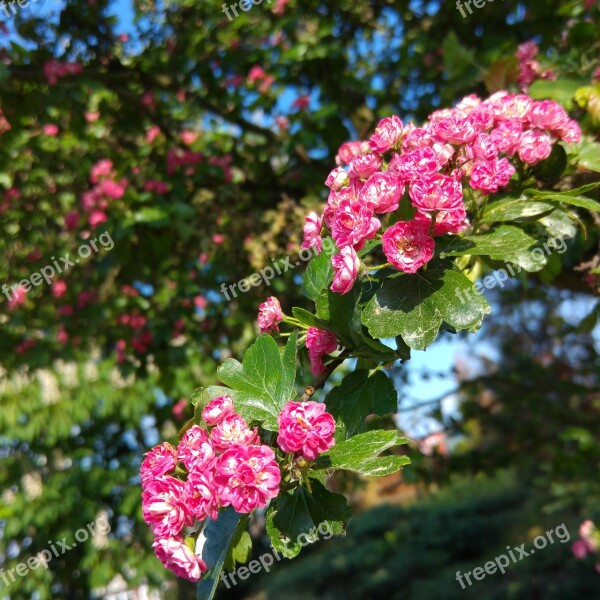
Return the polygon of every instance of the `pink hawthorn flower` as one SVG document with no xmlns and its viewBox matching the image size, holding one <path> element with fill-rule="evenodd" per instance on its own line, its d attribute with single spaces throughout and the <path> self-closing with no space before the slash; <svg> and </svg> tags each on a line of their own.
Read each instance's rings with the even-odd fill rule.
<svg viewBox="0 0 600 600">
<path fill-rule="evenodd" d="M 215 456 L 215 452 L 208 435 L 207 431 L 197 425 L 194 425 L 186 431 L 179 443 L 177 450 L 177 459 L 183 463 L 189 472 L 196 471 L 202 471 L 210 469 L 213 463 Z"/>
<path fill-rule="evenodd" d="M 344 294 L 349 292 L 352 288 L 359 272 L 360 262 L 355 250 L 350 246 L 346 246 L 336 255 L 332 257 L 332 262 L 334 270 L 334 278 L 331 286 L 331 290 L 337 293 Z"/>
<path fill-rule="evenodd" d="M 195 131 L 187 130 L 185 130 L 181 132 L 180 137 L 181 140 L 184 144 L 189 145 L 193 144 L 199 136 L 199 132 Z"/>
<path fill-rule="evenodd" d="M 295 99 L 295 100 L 292 104 L 292 108 L 296 108 L 300 110 L 302 110 L 306 109 L 309 105 L 310 100 L 310 96 L 308 95 L 303 95 L 299 97 Z"/>
<path fill-rule="evenodd" d="M 185 526 L 192 526 L 194 519 L 187 507 L 187 500 L 183 482 L 169 475 L 164 475 L 158 478 L 149 479 L 146 483 L 142 496 L 142 509 L 144 521 L 152 528 L 155 535 L 163 537 L 177 536 Z"/>
<path fill-rule="evenodd" d="M 304 403 L 290 401 L 284 407 L 278 417 L 279 434 L 277 440 L 278 445 L 286 452 L 300 454 L 308 460 L 314 460 L 321 454 L 325 452 L 335 444 L 334 436 L 335 432 L 335 421 L 332 415 L 327 412 L 324 404 L 311 401 Z"/>
<path fill-rule="evenodd" d="M 208 471 L 203 472 L 196 470 L 192 470 L 189 474 L 185 484 L 186 502 L 187 507 L 196 519 L 201 521 L 209 517 L 215 521 L 218 515 L 218 499 L 216 495 L 216 489 L 212 477 L 212 472 Z"/>
<path fill-rule="evenodd" d="M 430 147 L 426 147 L 400 154 L 394 154 L 389 164 L 388 173 L 396 173 L 403 181 L 410 181 L 419 176 L 424 177 L 436 174 L 441 166 L 439 162 L 440 158 L 436 152 Z"/>
<path fill-rule="evenodd" d="M 338 191 L 349 183 L 349 179 L 348 172 L 342 167 L 338 166 L 333 170 L 331 171 L 326 180 L 325 185 L 332 190 Z"/>
<path fill-rule="evenodd" d="M 372 239 L 380 228 L 381 224 L 379 220 L 373 216 L 373 210 L 365 201 L 357 201 L 343 200 L 340 204 L 331 222 L 332 237 L 340 249 L 346 246 L 353 246 L 357 250 L 361 250 L 367 239 Z"/>
<path fill-rule="evenodd" d="M 248 514 L 257 508 L 266 506 L 269 500 L 278 496 L 281 474 L 273 450 L 267 446 L 235 445 L 224 452 L 219 459 L 215 476 L 215 481 L 222 506 L 232 506 L 239 513 Z"/>
<path fill-rule="evenodd" d="M 72 231 L 77 228 L 79 220 L 79 214 L 77 211 L 73 211 L 66 214 L 64 218 L 65 225 L 66 231 Z"/>
<path fill-rule="evenodd" d="M 234 415 L 235 412 L 233 399 L 228 394 L 214 398 L 211 402 L 205 406 L 202 413 L 202 417 L 206 424 L 210 426 L 213 426 L 218 424 L 226 418 Z"/>
<path fill-rule="evenodd" d="M 393 116 L 382 119 L 375 130 L 369 141 L 370 148 L 374 151 L 382 154 L 392 149 L 396 148 L 401 139 L 403 131 L 403 126 L 402 122 L 397 116 Z"/>
<path fill-rule="evenodd" d="M 316 377 L 325 372 L 326 368 L 322 361 L 322 356 L 335 352 L 338 345 L 335 335 L 331 332 L 311 327 L 307 330 L 306 345 L 311 365 L 311 373 Z"/>
<path fill-rule="evenodd" d="M 54 124 L 46 124 L 42 127 L 42 131 L 44 135 L 53 137 L 54 136 L 58 135 L 59 130 L 58 126 Z"/>
<path fill-rule="evenodd" d="M 386 172 L 376 172 L 365 183 L 361 189 L 359 195 L 359 200 L 366 202 L 373 210 L 377 214 L 381 214 L 397 210 L 401 198 L 404 192 L 405 186 L 404 181 L 394 173 Z"/>
<path fill-rule="evenodd" d="M 272 296 L 259 306 L 258 323 L 261 333 L 265 333 L 274 331 L 279 332 L 278 324 L 283 320 L 284 316 L 279 302 L 276 297 Z"/>
<path fill-rule="evenodd" d="M 107 214 L 102 211 L 97 210 L 90 213 L 88 217 L 88 224 L 94 229 L 107 221 Z"/>
<path fill-rule="evenodd" d="M 364 154 L 370 150 L 369 142 L 357 141 L 351 141 L 343 144 L 338 150 L 335 161 L 337 165 L 342 166 L 350 163 L 354 157 Z"/>
<path fill-rule="evenodd" d="M 525 132 L 521 137 L 518 152 L 521 160 L 530 165 L 535 164 L 549 157 L 552 151 L 552 138 L 546 133 L 536 129 Z"/>
<path fill-rule="evenodd" d="M 322 249 L 322 239 L 320 235 L 323 218 L 318 216 L 315 212 L 312 212 L 307 215 L 303 231 L 303 241 L 301 247 L 304 249 L 315 248 L 320 253 Z"/>
<path fill-rule="evenodd" d="M 259 441 L 257 427 L 250 428 L 244 418 L 237 414 L 225 418 L 211 430 L 211 441 L 214 448 L 219 451 L 225 451 L 234 446 L 247 446 L 255 444 Z"/>
<path fill-rule="evenodd" d="M 153 125 L 147 130 L 146 135 L 146 141 L 150 144 L 152 144 L 156 138 L 160 135 L 161 131 L 159 127 L 155 125 Z"/>
<path fill-rule="evenodd" d="M 458 208 L 462 205 L 462 199 L 463 195 L 461 182 L 455 178 L 440 174 L 435 174 L 413 180 L 409 186 L 409 194 L 414 206 L 420 210 L 425 212 L 429 211 L 450 210 Z"/>
<path fill-rule="evenodd" d="M 143 487 L 150 481 L 168 474 L 175 469 L 177 462 L 177 451 L 175 447 L 169 443 L 166 442 L 153 448 L 146 454 L 141 466 L 140 474 Z"/>
<path fill-rule="evenodd" d="M 512 157 L 517 152 L 523 129 L 523 125 L 519 122 L 515 120 L 501 122 L 498 126 L 491 131 L 490 136 L 492 141 L 496 146 L 500 152 L 503 152 Z"/>
<path fill-rule="evenodd" d="M 572 547 L 572 551 L 575 557 L 580 560 L 586 557 L 589 552 L 590 554 L 590 548 L 588 544 L 582 539 L 578 539 L 573 543 Z"/>
<path fill-rule="evenodd" d="M 199 581 L 204 573 L 208 571 L 206 563 L 189 548 L 181 538 L 177 537 L 163 537 L 155 540 L 152 547 L 156 555 L 163 565 L 178 577 L 194 582 Z"/>
<path fill-rule="evenodd" d="M 476 160 L 473 166 L 470 177 L 470 185 L 484 194 L 497 192 L 501 188 L 506 187 L 509 183 L 516 170 L 512 164 L 505 158 L 493 161 Z"/>
<path fill-rule="evenodd" d="M 433 232 L 434 236 L 439 236 L 447 234 L 455 234 L 464 230 L 467 225 L 467 215 L 465 205 L 451 210 L 437 212 Z M 422 212 L 418 211 L 415 218 L 424 219 L 428 220 L 428 229 L 429 229 L 433 213 Z"/>
<path fill-rule="evenodd" d="M 367 180 L 367 179 L 381 168 L 383 160 L 382 156 L 377 153 L 370 153 L 368 154 L 362 154 L 353 158 L 350 162 L 349 169 L 349 174 L 351 178 Z"/>
<path fill-rule="evenodd" d="M 112 178 L 115 176 L 115 172 L 113 170 L 113 162 L 107 159 L 102 159 L 93 165 L 90 172 L 90 181 L 92 184 L 96 184 L 105 179 Z"/>
<path fill-rule="evenodd" d="M 27 289 L 23 286 L 19 285 L 13 292 L 13 297 L 8 301 L 7 306 L 8 310 L 13 311 L 19 306 L 26 302 Z"/>
<path fill-rule="evenodd" d="M 383 250 L 389 262 L 400 271 L 412 274 L 433 258 L 435 243 L 429 232 L 429 223 L 421 219 L 405 222 L 398 222 L 385 232 L 382 239 Z"/>
<path fill-rule="evenodd" d="M 67 289 L 67 285 L 64 280 L 57 280 L 52 283 L 51 287 L 52 295 L 57 299 L 62 297 L 66 293 Z"/>
<path fill-rule="evenodd" d="M 88 111 L 84 113 L 84 117 L 86 121 L 86 122 L 91 123 L 97 121 L 100 117 L 100 112 L 96 111 Z"/>
<path fill-rule="evenodd" d="M 467 117 L 463 117 L 456 113 L 454 113 L 449 116 L 435 123 L 433 127 L 433 133 L 438 137 L 454 145 L 470 144 L 482 130 L 475 124 L 471 118 Z"/>
</svg>

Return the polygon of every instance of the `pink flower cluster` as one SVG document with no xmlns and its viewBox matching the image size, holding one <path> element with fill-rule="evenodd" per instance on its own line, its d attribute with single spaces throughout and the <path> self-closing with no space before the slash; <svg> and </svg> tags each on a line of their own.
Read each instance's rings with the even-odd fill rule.
<svg viewBox="0 0 600 600">
<path fill-rule="evenodd" d="M 599 553 L 600 549 L 600 530 L 597 529 L 592 521 L 586 519 L 580 526 L 579 533 L 580 537 L 573 544 L 572 549 L 574 556 L 578 559 L 583 559 L 589 554 Z M 600 574 L 600 561 L 596 565 L 596 569 Z"/>
<path fill-rule="evenodd" d="M 72 75 L 77 75 L 82 71 L 83 67 L 81 64 L 76 62 L 72 63 L 67 62 L 63 63 L 55 59 L 47 60 L 43 67 L 43 71 L 49 85 L 52 86 L 57 84 L 60 79 Z"/>
<path fill-rule="evenodd" d="M 325 452 L 335 444 L 334 436 L 335 432 L 335 421 L 332 415 L 327 412 L 324 404 L 312 401 L 303 403 L 290 401 L 284 407 L 278 417 L 279 434 L 277 440 L 278 445 L 286 452 L 297 454 L 308 460 L 314 460 L 321 454 Z"/>
<path fill-rule="evenodd" d="M 94 184 L 91 189 L 83 193 L 81 197 L 81 204 L 82 208 L 87 214 L 87 222 L 94 229 L 107 221 L 106 209 L 108 208 L 109 201 L 122 198 L 127 188 L 128 184 L 127 178 L 117 181 L 117 175 L 113 167 L 113 162 L 107 159 L 102 159 L 93 165 L 90 172 L 90 183 Z"/>
<path fill-rule="evenodd" d="M 556 141 L 579 142 L 581 135 L 580 127 L 558 103 L 549 100 L 535 101 L 526 94 L 511 94 L 502 90 L 484 101 L 474 95 L 464 98 L 455 108 L 435 111 L 422 127 L 402 123 L 397 116 L 383 118 L 368 141 L 356 141 L 342 144 L 336 157 L 337 166 L 329 175 L 325 183 L 330 192 L 322 216 L 310 212 L 304 227 L 303 248 L 321 249 L 324 235 L 330 234 L 340 251 L 332 260 L 334 275 L 332 290 L 342 294 L 350 291 L 361 270 L 358 254 L 369 240 L 381 237 L 383 249 L 389 263 L 404 273 L 414 273 L 434 257 L 435 236 L 463 232 L 469 225 L 463 194 L 465 185 L 485 196 L 507 187 L 516 171 L 515 164 L 530 166 L 548 158 Z M 411 220 L 397 222 L 386 230 L 384 223 L 388 214 L 397 212 L 402 201 L 415 212 Z"/>
<path fill-rule="evenodd" d="M 543 69 L 537 59 L 539 48 L 535 42 L 529 41 L 519 46 L 516 54 L 519 68 L 518 83 L 521 89 L 526 91 L 533 82 L 539 79 L 556 80 L 556 74 L 550 69 Z"/>
<path fill-rule="evenodd" d="M 202 417 L 208 429 L 194 425 L 183 435 L 177 448 L 167 442 L 154 448 L 146 455 L 141 468 L 143 518 L 157 537 L 153 547 L 160 561 L 179 576 L 196 582 L 207 569 L 206 564 L 187 546 L 183 534 L 183 529 L 208 518 L 216 519 L 220 508 L 231 506 L 239 513 L 247 513 L 264 506 L 278 494 L 281 475 L 273 450 L 268 446 L 262 445 L 256 428 L 250 428 L 246 422 L 235 410 L 232 398 L 227 395 L 213 399 L 203 410 Z M 179 477 L 179 473 L 186 473 L 185 480 Z"/>
<path fill-rule="evenodd" d="M 332 332 L 318 329 L 313 327 L 309 327 L 306 338 L 306 345 L 308 352 L 311 365 L 311 372 L 316 378 L 327 370 L 323 362 L 323 357 L 336 351 L 338 346 L 337 340 L 335 336 Z"/>
</svg>

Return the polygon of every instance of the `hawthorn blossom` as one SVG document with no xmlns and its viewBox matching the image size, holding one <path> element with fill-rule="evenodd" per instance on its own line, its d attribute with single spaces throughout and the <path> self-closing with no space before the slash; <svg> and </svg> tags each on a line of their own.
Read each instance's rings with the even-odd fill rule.
<svg viewBox="0 0 600 600">
<path fill-rule="evenodd" d="M 191 526 L 193 522 L 193 515 L 189 512 L 183 482 L 169 475 L 165 475 L 161 477 L 148 479 L 142 494 L 142 511 L 144 520 L 152 529 L 155 535 L 163 537 L 177 536 L 185 526 Z"/>
<path fill-rule="evenodd" d="M 335 444 L 334 436 L 335 432 L 335 421 L 332 415 L 327 412 L 324 404 L 311 401 L 305 403 L 289 401 L 284 407 L 278 417 L 279 434 L 277 440 L 278 445 L 286 452 L 298 453 L 308 460 L 314 460 L 321 454 L 325 452 Z"/>
<path fill-rule="evenodd" d="M 235 413 L 233 400 L 230 395 L 224 395 L 215 398 L 205 406 L 202 412 L 202 417 L 206 424 L 210 426 L 213 426 L 218 424 L 226 418 L 231 416 Z"/>
<path fill-rule="evenodd" d="M 264 445 L 257 446 L 249 445 L 245 446 L 235 445 L 224 452 L 219 458 L 214 479 L 218 491 L 218 495 L 222 506 L 231 506 L 239 513 L 248 514 L 257 508 L 266 506 L 269 500 L 278 496 L 281 474 L 272 449 Z"/>
<path fill-rule="evenodd" d="M 336 211 L 331 224 L 332 236 L 337 245 L 340 249 L 346 246 L 353 246 L 357 250 L 361 250 L 367 239 L 372 239 L 380 228 L 381 224 L 379 220 L 373 216 L 373 210 L 365 201 L 357 201 L 343 200 Z"/>
<path fill-rule="evenodd" d="M 322 249 L 322 239 L 320 234 L 321 232 L 323 218 L 318 216 L 315 212 L 312 212 L 307 215 L 303 231 L 303 241 L 301 246 L 303 249 L 316 248 L 317 252 L 320 253 Z"/>
<path fill-rule="evenodd" d="M 188 509 L 196 519 L 201 521 L 208 517 L 216 520 L 218 513 L 218 499 L 212 473 L 211 471 L 200 471 L 196 469 L 191 470 L 185 483 L 186 505 Z"/>
<path fill-rule="evenodd" d="M 409 186 L 409 194 L 414 206 L 420 210 L 426 212 L 431 211 L 450 210 L 458 208 L 462 205 L 462 199 L 463 195 L 461 182 L 455 178 L 441 174 L 435 174 L 413 180 Z"/>
<path fill-rule="evenodd" d="M 146 454 L 140 470 L 141 481 L 143 486 L 151 480 L 167 474 L 174 470 L 177 463 L 177 449 L 169 443 L 165 442 L 163 444 L 156 446 Z"/>
<path fill-rule="evenodd" d="M 381 214 L 396 211 L 399 205 L 399 202 L 404 192 L 405 188 L 404 182 L 398 175 L 388 172 L 377 172 L 369 178 L 361 189 L 359 195 L 359 200 L 366 202 L 373 210 L 377 214 Z"/>
<path fill-rule="evenodd" d="M 210 437 L 211 442 L 214 448 L 219 451 L 225 451 L 234 446 L 246 446 L 255 444 L 259 441 L 257 427 L 250 428 L 244 418 L 237 414 L 234 414 L 225 418 L 212 429 Z"/>
<path fill-rule="evenodd" d="M 186 431 L 180 441 L 177 450 L 177 457 L 185 466 L 190 472 L 197 470 L 205 470 L 210 468 L 215 458 L 215 452 L 207 431 L 197 425 L 194 425 Z"/>
<path fill-rule="evenodd" d="M 382 154 L 396 147 L 401 139 L 403 131 L 403 126 L 402 122 L 397 116 L 393 115 L 392 117 L 385 118 L 380 121 L 369 141 L 369 144 L 372 150 Z"/>
<path fill-rule="evenodd" d="M 484 194 L 494 193 L 500 189 L 507 186 L 511 178 L 516 171 L 513 165 L 504 157 L 502 160 L 490 161 L 479 160 L 474 162 L 470 177 L 470 185 L 475 189 L 480 191 Z"/>
<path fill-rule="evenodd" d="M 412 274 L 433 258 L 435 243 L 429 232 L 429 224 L 426 220 L 416 219 L 412 221 L 398 222 L 385 232 L 382 239 L 383 250 L 389 262 L 400 271 Z"/>
<path fill-rule="evenodd" d="M 307 330 L 306 345 L 311 365 L 311 373 L 316 377 L 322 374 L 326 369 L 322 361 L 323 356 L 330 354 L 336 351 L 338 344 L 335 335 L 331 332 L 312 327 Z"/>
<path fill-rule="evenodd" d="M 162 537 L 156 539 L 152 546 L 155 553 L 158 558 L 166 568 L 170 570 L 178 577 L 186 579 L 193 582 L 199 581 L 204 573 L 208 571 L 208 567 L 204 561 L 192 551 L 180 537 Z"/>
<path fill-rule="evenodd" d="M 261 333 L 274 332 L 272 331 L 278 332 L 279 330 L 278 326 L 284 317 L 280 304 L 277 298 L 271 296 L 259 306 L 258 323 Z"/>
<path fill-rule="evenodd" d="M 359 272 L 360 262 L 355 250 L 350 246 L 346 246 L 336 255 L 332 257 L 332 262 L 334 270 L 334 278 L 331 286 L 331 290 L 337 293 L 344 294 L 349 292 L 352 288 Z"/>
</svg>

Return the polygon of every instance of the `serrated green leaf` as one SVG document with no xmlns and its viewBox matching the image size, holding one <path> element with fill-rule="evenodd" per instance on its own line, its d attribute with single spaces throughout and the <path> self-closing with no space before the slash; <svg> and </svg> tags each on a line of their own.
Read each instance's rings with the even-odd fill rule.
<svg viewBox="0 0 600 600">
<path fill-rule="evenodd" d="M 276 511 L 272 506 L 267 513 L 266 522 L 266 531 L 271 540 L 272 547 L 280 554 L 289 559 L 294 558 L 300 553 L 302 546 L 297 540 L 292 540 L 276 527 L 273 522 Z"/>
<path fill-rule="evenodd" d="M 369 377 L 369 371 L 360 369 L 355 371 L 344 378 L 341 384 L 330 391 L 325 400 L 328 411 L 337 419 L 342 420 L 346 427 L 346 434 L 348 438 L 365 431 L 366 427 L 365 418 L 372 413 L 381 416 L 397 412 L 397 393 L 393 384 L 384 372 L 378 371 Z"/>
<path fill-rule="evenodd" d="M 533 197 L 554 201 L 561 202 L 594 211 L 600 212 L 600 203 L 587 197 L 581 195 L 600 187 L 600 182 L 596 182 L 573 190 L 559 192 L 557 191 L 547 191 L 532 189 L 528 189 L 523 193 L 523 197 Z"/>
<path fill-rule="evenodd" d="M 446 322 L 457 331 L 480 327 L 484 316 L 491 311 L 489 304 L 480 294 L 472 294 L 473 284 L 464 274 L 453 269 L 453 264 L 443 261 L 429 263 L 428 270 L 386 281 L 363 310 L 362 320 L 374 338 L 393 338 L 400 335 L 409 347 L 416 349 L 423 350 L 435 340 L 442 322 Z"/>
<path fill-rule="evenodd" d="M 440 254 L 442 258 L 449 256 L 467 256 L 471 255 L 488 256 L 502 256 L 523 251 L 535 244 L 535 239 L 527 235 L 523 230 L 518 227 L 507 225 L 502 225 L 485 234 L 474 236 L 457 237 L 455 236 L 447 238 L 438 244 Z"/>
<path fill-rule="evenodd" d="M 336 250 L 335 246 L 332 241 L 330 245 L 324 246 L 322 251 L 319 255 L 311 259 L 303 276 L 302 288 L 305 296 L 314 302 L 321 292 L 328 287 L 333 279 L 333 267 L 331 261 L 331 257 Z"/>
<path fill-rule="evenodd" d="M 314 466 L 315 470 L 323 469 L 346 470 L 370 477 L 379 477 L 391 474 L 410 463 L 410 459 L 406 456 L 391 455 L 385 456 L 379 456 L 385 451 L 396 446 L 408 443 L 408 438 L 399 437 L 397 431 L 388 431 L 374 430 L 353 437 L 335 445 L 329 451 L 318 458 Z"/>
<path fill-rule="evenodd" d="M 345 523 L 352 517 L 352 512 L 344 496 L 330 492 L 316 479 L 310 479 L 310 493 L 305 485 L 296 488 L 291 492 L 282 491 L 277 498 L 276 505 L 276 511 L 273 517 L 273 525 L 294 543 L 301 542 L 299 535 L 316 531 L 320 524 L 328 522 L 334 534 L 342 533 Z"/>
<path fill-rule="evenodd" d="M 533 221 L 541 215 L 548 213 L 555 209 L 555 205 L 549 202 L 526 200 L 519 198 L 504 198 L 489 204 L 484 212 L 481 222 L 485 224 L 489 224 L 497 222 L 514 221 Z"/>
<path fill-rule="evenodd" d="M 283 356 L 274 340 L 270 335 L 263 335 L 246 351 L 242 364 L 234 359 L 228 359 L 218 369 L 219 378 L 232 389 L 227 391 L 232 395 L 236 409 L 247 420 L 260 422 L 264 428 L 277 432 L 277 417 L 284 404 L 294 396 L 294 384 L 296 369 L 296 333 L 288 339 Z"/>
</svg>

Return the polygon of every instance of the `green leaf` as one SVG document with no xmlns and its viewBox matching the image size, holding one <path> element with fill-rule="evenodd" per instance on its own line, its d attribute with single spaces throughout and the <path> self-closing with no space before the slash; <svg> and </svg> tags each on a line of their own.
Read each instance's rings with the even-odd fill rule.
<svg viewBox="0 0 600 600">
<path fill-rule="evenodd" d="M 600 144 L 586 139 L 581 142 L 581 144 L 575 149 L 576 155 L 576 159 L 575 161 L 579 166 L 592 171 L 600 173 Z"/>
<path fill-rule="evenodd" d="M 370 378 L 367 370 L 360 369 L 355 371 L 344 378 L 341 384 L 330 391 L 325 400 L 328 410 L 337 420 L 341 419 L 346 426 L 346 436 L 351 437 L 366 430 L 365 418 L 372 413 L 382 416 L 397 412 L 397 393 L 391 381 L 383 371 L 377 371 Z"/>
<path fill-rule="evenodd" d="M 529 221 L 536 220 L 541 215 L 546 214 L 555 209 L 555 205 L 549 202 L 526 200 L 519 198 L 504 198 L 488 205 L 482 217 L 481 222 L 485 224 L 508 221 Z"/>
<path fill-rule="evenodd" d="M 445 239 L 438 244 L 440 257 L 477 255 L 482 256 L 502 256 L 517 253 L 530 247 L 535 244 L 535 239 L 527 235 L 523 230 L 518 227 L 507 225 L 503 225 L 483 235 L 459 237 L 454 236 Z"/>
<path fill-rule="evenodd" d="M 555 81 L 539 80 L 533 83 L 528 90 L 528 94 L 533 98 L 537 100 L 548 99 L 554 100 L 562 105 L 569 111 L 573 108 L 575 94 L 578 88 L 589 83 L 584 80 L 578 79 L 561 78 Z"/>
<path fill-rule="evenodd" d="M 234 399 L 236 410 L 247 420 L 261 422 L 264 428 L 277 431 L 277 417 L 284 404 L 294 396 L 294 384 L 296 369 L 296 334 L 289 337 L 283 357 L 273 337 L 265 334 L 259 337 L 255 343 L 246 351 L 242 364 L 234 359 L 228 359 L 218 369 L 219 378 L 232 389 L 228 391 Z"/>
<path fill-rule="evenodd" d="M 310 327 L 314 327 L 320 329 L 327 329 L 328 325 L 327 321 L 320 319 L 315 315 L 304 309 L 296 307 L 292 308 L 292 313 L 295 318 L 303 324 Z"/>
<path fill-rule="evenodd" d="M 460 75 L 468 69 L 476 65 L 475 60 L 475 54 L 473 50 L 465 47 L 459 40 L 455 33 L 452 30 L 446 37 L 443 44 L 443 49 L 444 63 L 450 79 L 453 79 Z"/>
<path fill-rule="evenodd" d="M 355 436 L 332 447 L 329 451 L 318 458 L 314 466 L 315 470 L 323 469 L 346 470 L 370 477 L 379 477 L 388 475 L 397 471 L 402 467 L 410 463 L 410 459 L 406 456 L 391 455 L 379 456 L 385 451 L 396 446 L 408 443 L 408 438 L 399 437 L 397 431 L 388 431 L 374 430 Z"/>
<path fill-rule="evenodd" d="M 333 242 L 323 247 L 322 252 L 317 256 L 311 259 L 303 276 L 303 280 L 302 287 L 304 295 L 311 300 L 315 301 L 321 292 L 328 287 L 333 279 L 333 267 L 331 261 L 331 257 L 336 249 Z"/>
<path fill-rule="evenodd" d="M 523 197 L 532 196 L 546 200 L 556 201 L 588 209 L 593 211 L 600 212 L 600 203 L 596 201 L 581 195 L 600 187 L 600 182 L 595 182 L 574 190 L 558 192 L 559 191 L 545 191 L 533 189 L 528 189 L 523 193 Z"/>
<path fill-rule="evenodd" d="M 354 348 L 361 345 L 362 337 L 362 326 L 360 320 L 360 311 L 358 304 L 360 297 L 360 287 L 356 284 L 351 291 L 344 295 L 335 293 L 328 289 L 322 291 L 316 300 L 316 313 L 319 318 L 328 322 L 328 329 L 334 332 L 343 345 L 350 348 Z"/>
<path fill-rule="evenodd" d="M 297 540 L 292 540 L 275 526 L 273 521 L 276 513 L 275 509 L 272 506 L 267 513 L 266 522 L 266 531 L 271 540 L 272 547 L 280 554 L 289 559 L 294 558 L 300 553 L 302 546 Z"/>
<path fill-rule="evenodd" d="M 247 520 L 242 519 L 230 546 L 229 552 L 225 562 L 225 567 L 230 571 L 234 570 L 237 564 L 247 562 L 251 555 L 252 547 L 252 539 L 245 527 Z"/>
<path fill-rule="evenodd" d="M 212 600 L 216 591 L 220 574 L 222 570 L 233 539 L 243 516 L 228 507 L 220 511 L 217 520 L 207 519 L 198 538 L 196 546 L 196 552 L 208 566 L 209 570 L 197 585 L 197 600 Z"/>
<path fill-rule="evenodd" d="M 320 524 L 328 522 L 334 534 L 342 533 L 345 523 L 352 517 L 352 512 L 344 496 L 330 492 L 316 479 L 310 479 L 311 493 L 304 484 L 294 489 L 292 493 L 283 490 L 276 499 L 276 512 L 273 517 L 273 525 L 288 538 L 295 543 L 300 543 L 304 540 L 298 539 L 301 534 L 315 534 Z"/>
<path fill-rule="evenodd" d="M 570 239 L 575 237 L 577 231 L 576 220 L 566 212 L 558 208 L 551 213 L 541 218 L 540 222 L 553 238 Z"/>
<path fill-rule="evenodd" d="M 471 294 L 474 284 L 463 274 L 453 269 L 452 264 L 445 261 L 429 263 L 427 270 L 411 275 L 403 275 L 395 279 L 388 280 L 369 302 L 363 311 L 362 320 L 374 338 L 391 338 L 401 335 L 406 344 L 412 348 L 420 350 L 424 349 L 434 341 L 442 323 L 445 322 L 456 330 L 475 329 L 481 325 L 484 315 L 488 314 L 491 310 L 486 300 L 479 294 Z"/>
<path fill-rule="evenodd" d="M 553 146 L 552 151 L 549 157 L 533 166 L 531 169 L 537 179 L 547 184 L 553 184 L 559 180 L 567 167 L 567 155 L 563 146 L 556 142 Z"/>
</svg>

